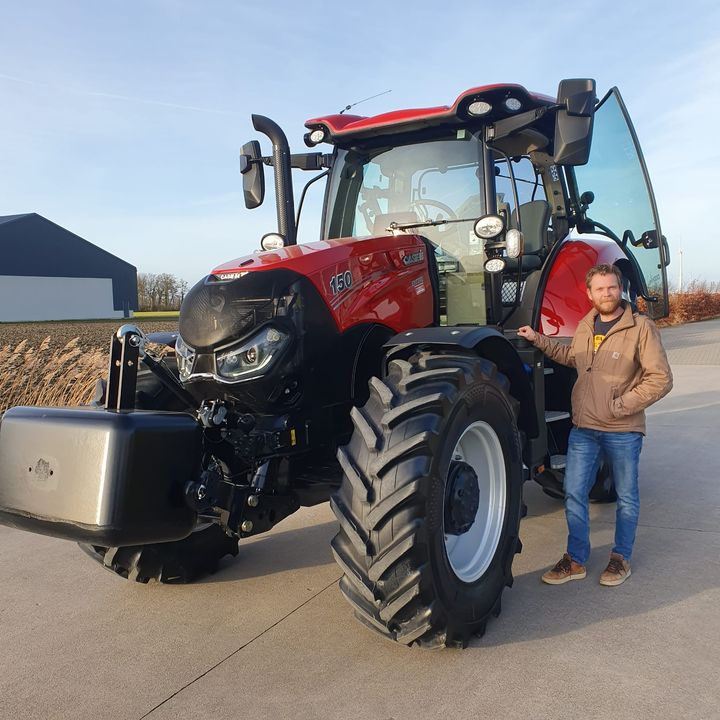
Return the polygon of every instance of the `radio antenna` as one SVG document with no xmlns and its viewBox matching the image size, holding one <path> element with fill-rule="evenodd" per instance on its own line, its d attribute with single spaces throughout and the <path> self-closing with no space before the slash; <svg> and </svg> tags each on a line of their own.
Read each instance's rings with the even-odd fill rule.
<svg viewBox="0 0 720 720">
<path fill-rule="evenodd" d="M 359 104 L 391 92 L 391 90 L 387 90 L 377 94 L 348 105 L 343 109 L 339 110 L 339 114 L 342 114 L 353 107 Z"/>
</svg>

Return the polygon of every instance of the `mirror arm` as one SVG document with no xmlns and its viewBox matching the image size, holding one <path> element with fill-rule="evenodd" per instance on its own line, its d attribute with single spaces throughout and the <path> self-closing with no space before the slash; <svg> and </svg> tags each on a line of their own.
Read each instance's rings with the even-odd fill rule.
<svg viewBox="0 0 720 720">
<path fill-rule="evenodd" d="M 291 168 L 307 171 L 316 171 L 332 167 L 332 154 L 312 153 L 290 154 L 290 164 Z M 263 164 L 272 167 L 274 166 L 274 161 L 272 156 L 264 156 L 255 160 L 248 157 L 248 165 L 254 162 Z"/>
<path fill-rule="evenodd" d="M 517 131 L 531 125 L 550 111 L 554 111 L 565 106 L 554 104 L 556 105 L 543 106 L 496 122 L 491 126 L 488 140 L 493 142 L 508 136 Z"/>
</svg>

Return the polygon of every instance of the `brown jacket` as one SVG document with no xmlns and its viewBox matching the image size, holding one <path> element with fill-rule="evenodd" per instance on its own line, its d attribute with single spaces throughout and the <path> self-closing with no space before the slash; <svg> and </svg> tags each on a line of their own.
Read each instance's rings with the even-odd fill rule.
<svg viewBox="0 0 720 720">
<path fill-rule="evenodd" d="M 534 344 L 545 354 L 558 363 L 576 368 L 578 377 L 572 392 L 572 408 L 573 424 L 578 427 L 613 432 L 646 431 L 644 409 L 660 399 L 672 389 L 672 373 L 656 326 L 647 316 L 632 313 L 630 305 L 624 304 L 624 313 L 608 333 L 593 355 L 594 323 L 597 313 L 594 309 L 581 320 L 571 343 L 567 344 L 549 338 L 538 333 Z"/>
</svg>

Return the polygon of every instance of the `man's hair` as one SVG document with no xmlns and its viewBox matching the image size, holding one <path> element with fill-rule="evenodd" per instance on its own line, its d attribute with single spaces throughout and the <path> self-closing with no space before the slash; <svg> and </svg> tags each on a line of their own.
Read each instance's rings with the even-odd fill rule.
<svg viewBox="0 0 720 720">
<path fill-rule="evenodd" d="M 622 273 L 617 266 L 609 264 L 601 264 L 592 267 L 586 274 L 586 287 L 590 290 L 592 278 L 598 275 L 614 274 L 618 280 L 618 284 L 622 289 L 623 281 Z"/>
</svg>

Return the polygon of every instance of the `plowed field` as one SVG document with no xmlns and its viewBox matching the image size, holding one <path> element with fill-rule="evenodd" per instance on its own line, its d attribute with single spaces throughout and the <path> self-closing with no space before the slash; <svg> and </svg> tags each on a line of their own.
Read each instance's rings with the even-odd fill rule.
<svg viewBox="0 0 720 720">
<path fill-rule="evenodd" d="M 126 321 L 122 319 L 110 321 L 90 321 L 7 323 L 0 323 L 0 348 L 8 346 L 15 347 L 26 339 L 26 347 L 37 348 L 48 336 L 51 349 L 60 349 L 73 339 L 78 338 L 77 347 L 83 350 L 108 350 L 112 334 Z M 177 318 L 145 319 L 135 322 L 144 332 L 176 331 L 178 326 Z"/>
</svg>

